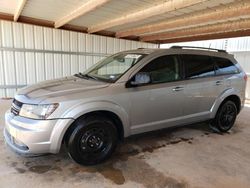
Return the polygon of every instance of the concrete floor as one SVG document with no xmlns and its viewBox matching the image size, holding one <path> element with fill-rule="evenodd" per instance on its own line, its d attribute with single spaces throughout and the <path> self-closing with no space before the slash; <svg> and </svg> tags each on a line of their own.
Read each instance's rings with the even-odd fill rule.
<svg viewBox="0 0 250 188">
<path fill-rule="evenodd" d="M 31 158 L 25 158 L 18 156 L 10 151 L 4 144 L 2 133 L 0 135 L 0 188 L 31 187 L 41 188 L 54 187 L 66 188 L 71 187 L 124 187 L 132 188 L 139 187 L 144 187 L 148 188 L 161 187 L 181 188 L 186 187 L 203 187 L 236 188 L 250 187 L 250 108 L 246 106 L 237 119 L 236 126 L 227 134 L 220 135 L 211 132 L 207 124 L 194 125 L 183 128 L 177 128 L 143 135 L 128 139 L 124 143 L 119 146 L 117 151 L 110 160 L 103 164 L 92 167 L 86 167 L 80 166 L 71 161 L 63 149 L 58 155 L 49 155 L 41 157 Z M 0 100 L 0 131 L 2 131 L 4 124 L 4 113 L 10 105 L 11 100 Z"/>
</svg>

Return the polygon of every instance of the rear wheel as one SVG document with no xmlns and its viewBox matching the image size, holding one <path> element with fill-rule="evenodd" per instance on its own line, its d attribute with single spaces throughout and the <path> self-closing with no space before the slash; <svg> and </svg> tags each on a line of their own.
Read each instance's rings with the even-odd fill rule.
<svg viewBox="0 0 250 188">
<path fill-rule="evenodd" d="M 67 143 L 67 147 L 69 156 L 76 162 L 83 165 L 94 165 L 99 163 L 109 158 L 115 149 L 117 141 L 117 130 L 113 122 L 107 118 L 100 116 L 96 116 L 85 117 L 81 118 L 75 122 L 75 128 L 70 132 L 66 141 Z"/>
<path fill-rule="evenodd" d="M 232 101 L 227 101 L 222 104 L 217 112 L 216 116 L 213 122 L 213 124 L 218 130 L 222 132 L 226 132 L 230 130 L 233 126 L 235 122 L 237 115 L 237 108 L 234 102 Z"/>
</svg>

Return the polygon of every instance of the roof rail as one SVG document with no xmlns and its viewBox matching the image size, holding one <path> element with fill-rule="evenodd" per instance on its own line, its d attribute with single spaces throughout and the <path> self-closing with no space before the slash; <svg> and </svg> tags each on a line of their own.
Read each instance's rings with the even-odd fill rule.
<svg viewBox="0 0 250 188">
<path fill-rule="evenodd" d="M 202 47 L 188 46 L 173 46 L 169 48 L 178 49 L 184 49 L 182 48 L 191 49 L 197 49 L 208 50 L 220 52 L 227 53 L 226 50 L 218 49 L 210 48 Z"/>
</svg>

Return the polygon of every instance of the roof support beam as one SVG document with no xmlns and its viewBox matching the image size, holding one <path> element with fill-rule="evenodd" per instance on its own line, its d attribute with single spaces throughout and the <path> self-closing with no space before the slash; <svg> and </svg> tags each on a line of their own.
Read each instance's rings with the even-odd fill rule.
<svg viewBox="0 0 250 188">
<path fill-rule="evenodd" d="M 16 22 L 18 19 L 24 7 L 27 0 L 20 0 L 17 7 L 16 11 L 14 15 L 14 21 Z"/>
<path fill-rule="evenodd" d="M 208 40 L 215 39 L 230 38 L 237 37 L 250 36 L 250 29 L 248 29 L 248 30 L 228 32 L 222 33 L 218 33 L 206 35 L 197 36 L 185 37 L 169 39 L 157 41 L 154 42 L 160 44 L 168 43 L 185 42 L 193 41 Z"/>
<path fill-rule="evenodd" d="M 126 15 L 123 16 L 109 21 L 95 25 L 89 28 L 88 32 L 90 33 L 94 33 L 103 30 L 117 26 L 126 25 L 124 24 L 129 24 L 145 20 L 151 17 L 160 15 L 169 12 L 175 11 L 176 9 L 180 9 L 200 4 L 210 0 L 170 0 L 172 1 L 167 1 L 165 2 L 149 8 Z"/>
<path fill-rule="evenodd" d="M 140 27 L 133 29 L 132 29 L 125 31 L 117 32 L 116 36 L 119 38 L 129 36 L 137 35 L 141 35 L 149 33 L 156 33 L 162 31 L 168 31 L 180 29 L 188 28 L 196 26 L 200 26 L 214 23 L 219 22 L 236 19 L 243 18 L 250 18 L 250 3 L 237 3 L 239 2 L 235 3 L 229 4 L 229 6 L 223 7 L 218 8 L 211 12 L 211 10 L 205 12 L 203 11 L 196 14 L 193 14 L 189 16 L 177 18 L 178 19 L 173 19 L 159 23 Z"/>
<path fill-rule="evenodd" d="M 58 28 L 73 20 L 90 12 L 94 11 L 105 4 L 109 2 L 111 0 L 91 0 L 85 3 L 81 6 L 71 12 L 65 16 L 54 22 L 56 23 L 54 24 L 55 28 Z"/>
<path fill-rule="evenodd" d="M 171 39 L 185 37 L 205 36 L 211 34 L 231 32 L 239 31 L 243 31 L 249 29 L 250 29 L 250 19 L 246 19 L 242 20 L 239 20 L 211 25 L 186 29 L 177 30 L 169 32 L 167 32 L 151 35 L 141 37 L 141 40 L 144 41 L 157 41 Z"/>
</svg>

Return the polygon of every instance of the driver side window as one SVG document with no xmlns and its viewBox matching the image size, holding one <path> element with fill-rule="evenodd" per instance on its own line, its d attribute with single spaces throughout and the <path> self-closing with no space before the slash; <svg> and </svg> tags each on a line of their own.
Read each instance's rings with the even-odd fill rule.
<svg viewBox="0 0 250 188">
<path fill-rule="evenodd" d="M 162 56 L 157 58 L 153 60 L 145 66 L 138 72 L 142 72 L 147 73 L 149 74 L 151 79 L 151 83 L 161 83 L 175 81 L 181 79 L 180 72 L 180 67 L 177 56 L 173 55 L 165 55 L 167 56 Z"/>
</svg>

